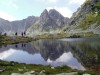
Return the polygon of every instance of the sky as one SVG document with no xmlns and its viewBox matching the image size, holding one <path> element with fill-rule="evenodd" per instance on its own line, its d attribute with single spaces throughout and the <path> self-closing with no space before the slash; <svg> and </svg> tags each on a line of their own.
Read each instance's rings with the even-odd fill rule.
<svg viewBox="0 0 100 75">
<path fill-rule="evenodd" d="M 29 16 L 40 16 L 40 14 L 44 11 L 42 10 L 47 9 L 49 11 L 51 9 L 55 9 L 59 12 L 65 17 L 69 17 L 70 18 L 75 11 L 86 1 L 84 0 L 0 0 L 0 18 L 4 18 L 3 19 L 11 21 L 24 19 L 28 17 Z"/>
</svg>

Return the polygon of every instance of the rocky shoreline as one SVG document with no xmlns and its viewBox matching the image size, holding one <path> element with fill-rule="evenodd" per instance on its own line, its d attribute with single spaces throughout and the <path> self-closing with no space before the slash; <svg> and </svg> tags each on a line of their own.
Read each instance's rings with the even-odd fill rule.
<svg viewBox="0 0 100 75">
<path fill-rule="evenodd" d="M 28 64 L 15 62 L 11 61 L 12 62 L 8 62 L 0 60 L 0 75 L 98 75 L 98 73 L 88 70 L 84 71 L 80 71 L 75 69 L 71 69 L 70 67 L 66 66 L 60 66 L 56 67 L 46 66 L 40 65 Z"/>
</svg>

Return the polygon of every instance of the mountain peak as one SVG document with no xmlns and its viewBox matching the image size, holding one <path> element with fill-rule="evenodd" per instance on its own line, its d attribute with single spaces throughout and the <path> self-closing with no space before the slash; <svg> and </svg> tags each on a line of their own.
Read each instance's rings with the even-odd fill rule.
<svg viewBox="0 0 100 75">
<path fill-rule="evenodd" d="M 57 19 L 60 18 L 60 19 L 64 19 L 64 18 L 57 10 L 53 9 L 52 9 L 48 11 L 50 12 L 49 13 L 50 17 Z"/>
<path fill-rule="evenodd" d="M 48 16 L 48 12 L 46 8 L 41 14 L 40 18 L 42 16 Z"/>
<path fill-rule="evenodd" d="M 48 21 L 46 20 L 50 19 L 47 9 L 46 9 L 41 13 L 40 20 L 43 21 Z"/>
<path fill-rule="evenodd" d="M 55 21 L 58 26 L 63 27 L 64 25 L 64 19 L 65 19 L 57 10 L 53 9 L 52 8 L 49 12 L 49 15 L 52 20 Z"/>
<path fill-rule="evenodd" d="M 43 13 L 44 12 L 48 12 L 47 9 L 44 9 Z"/>
<path fill-rule="evenodd" d="M 50 9 L 49 12 L 50 13 L 56 13 L 54 12 L 59 13 L 58 11 L 54 9 Z"/>
</svg>

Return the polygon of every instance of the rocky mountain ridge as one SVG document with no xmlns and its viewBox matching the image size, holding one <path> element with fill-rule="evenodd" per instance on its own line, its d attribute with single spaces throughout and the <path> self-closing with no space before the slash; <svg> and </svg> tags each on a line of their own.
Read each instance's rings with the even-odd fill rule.
<svg viewBox="0 0 100 75">
<path fill-rule="evenodd" d="M 65 26 L 65 22 L 66 24 L 69 22 L 64 20 L 69 20 L 68 18 L 66 19 L 64 19 L 66 18 L 62 16 L 59 12 L 54 9 L 51 9 L 49 12 L 45 9 L 43 12 L 43 14 L 42 12 L 39 18 L 32 26 L 28 28 L 27 32 L 28 36 L 32 36 L 35 35 L 33 36 L 37 35 L 48 34 L 46 33 L 52 34 L 60 32 L 58 31 L 60 30 Z"/>
<path fill-rule="evenodd" d="M 70 20 L 69 25 L 70 26 L 65 26 L 67 27 L 63 30 L 67 33 L 72 34 L 77 34 L 82 33 L 80 34 L 85 33 L 100 34 L 100 0 L 86 0 L 84 4 L 82 5 L 81 6 L 74 14 L 73 12 L 73 15 Z"/>
<path fill-rule="evenodd" d="M 26 32 L 27 36 L 32 36 L 32 37 L 36 35 L 37 35 L 41 34 L 39 35 L 46 33 L 51 33 L 49 32 L 53 33 L 56 32 L 56 33 L 60 30 L 58 29 L 62 29 L 65 25 L 65 23 L 67 23 L 69 19 L 70 18 L 66 18 L 62 16 L 59 12 L 54 9 L 52 9 L 48 12 L 46 9 L 41 13 L 40 17 L 30 16 L 27 18 L 22 20 L 16 21 L 12 21 L 12 22 L 2 19 L 0 19 L 0 31 L 3 35 L 5 33 L 9 36 L 14 36 L 16 32 L 19 36 L 20 36 L 22 32 Z"/>
<path fill-rule="evenodd" d="M 18 36 L 19 35 L 20 36 L 23 31 L 24 33 L 27 29 L 28 28 L 38 19 L 38 17 L 30 16 L 27 18 L 22 20 L 14 21 L 11 22 L 0 18 L 0 31 L 2 34 L 6 34 L 5 33 L 9 36 L 14 36 L 17 31 Z"/>
<path fill-rule="evenodd" d="M 26 32 L 27 36 L 32 37 L 39 35 L 46 34 L 56 34 L 60 33 L 61 34 L 63 33 L 72 35 L 75 34 L 85 34 L 89 33 L 94 34 L 99 34 L 100 36 L 100 0 L 86 0 L 84 4 L 79 8 L 78 9 L 74 14 L 73 12 L 73 16 L 70 19 L 63 16 L 57 11 L 54 9 L 52 9 L 48 11 L 46 9 L 41 13 L 40 17 L 31 16 L 25 19 L 17 21 L 14 21 L 10 22 L 6 20 L 0 19 L 0 34 L 2 31 L 2 34 L 7 33 L 8 36 L 12 35 L 14 36 L 17 31 L 18 35 L 21 35 L 22 32 Z"/>
</svg>

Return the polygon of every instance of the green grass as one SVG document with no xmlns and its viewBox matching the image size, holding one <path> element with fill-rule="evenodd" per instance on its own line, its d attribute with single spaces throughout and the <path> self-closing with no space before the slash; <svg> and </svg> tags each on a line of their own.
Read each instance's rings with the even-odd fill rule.
<svg viewBox="0 0 100 75">
<path fill-rule="evenodd" d="M 100 2 L 98 2 L 93 5 L 93 9 L 100 12 Z"/>
<path fill-rule="evenodd" d="M 61 73 L 67 73 L 74 72 L 78 72 L 78 74 L 76 75 L 81 75 L 85 73 L 88 73 L 92 75 L 97 75 L 99 74 L 91 70 L 82 71 L 74 70 L 76 69 L 71 69 L 71 68 L 67 66 L 63 66 L 55 67 L 55 69 L 52 69 L 51 66 L 36 65 L 31 64 L 27 64 L 14 62 L 13 61 L 14 65 L 11 64 L 11 62 L 1 61 L 0 62 L 0 69 L 6 69 L 2 72 L 0 72 L 0 75 L 11 75 L 11 73 L 19 73 L 24 74 L 22 73 L 33 71 L 33 70 L 36 71 L 36 75 L 40 75 L 38 74 L 43 70 L 47 71 L 44 73 L 47 75 L 53 75 Z"/>
<path fill-rule="evenodd" d="M 28 42 L 32 41 L 32 38 L 26 37 L 17 37 L 13 36 L 15 37 L 5 36 L 0 36 L 0 44 L 3 44 L 1 45 L 6 44 L 14 44 L 19 43 Z"/>
<path fill-rule="evenodd" d="M 94 3 L 92 6 L 91 4 L 92 9 L 91 7 L 92 11 L 92 13 L 90 14 L 84 19 L 80 22 L 78 27 L 76 28 L 83 28 L 81 29 L 85 30 L 91 26 L 91 25 L 96 24 L 94 23 L 100 24 L 100 2 L 98 2 Z M 87 0 L 86 3 L 89 3 L 87 2 L 91 0 Z M 96 12 L 97 12 L 97 13 L 96 14 Z"/>
<path fill-rule="evenodd" d="M 99 34 L 95 34 L 92 32 L 85 32 L 81 33 L 77 33 L 76 35 L 79 35 L 83 37 L 99 37 L 100 35 Z"/>
<path fill-rule="evenodd" d="M 81 29 L 85 30 L 91 26 L 91 25 L 95 23 L 100 24 L 100 14 L 97 15 L 93 13 L 89 15 L 83 20 L 82 20 L 77 28 L 83 28 Z"/>
<path fill-rule="evenodd" d="M 32 38 L 28 37 L 22 37 L 16 36 L 18 37 L 12 36 L 14 37 L 6 36 L 0 36 L 0 45 L 14 44 L 21 43 L 29 42 L 34 41 L 41 39 L 55 39 L 68 38 L 71 36 L 76 35 L 78 35 L 82 37 L 95 37 L 100 35 L 94 34 L 91 32 L 86 32 L 88 33 L 83 33 L 71 34 L 63 33 L 53 34 L 49 34 L 37 35 L 37 36 Z"/>
<path fill-rule="evenodd" d="M 100 2 L 96 2 L 98 3 L 94 4 L 94 6 L 100 8 Z"/>
<path fill-rule="evenodd" d="M 99 74 L 95 72 L 91 71 L 78 71 L 78 73 L 74 75 L 81 75 L 86 74 L 95 75 L 99 75 L 100 73 Z"/>
<path fill-rule="evenodd" d="M 66 33 L 59 33 L 57 34 L 45 34 L 36 36 L 34 39 L 38 40 L 39 39 L 57 39 L 69 37 Z"/>
<path fill-rule="evenodd" d="M 30 64 L 26 64 L 18 63 L 14 62 L 15 65 L 13 65 L 9 62 L 4 61 L 0 61 L 0 69 L 5 69 L 5 71 L 4 72 L 0 72 L 0 75 L 11 75 L 11 73 L 23 73 L 28 72 L 34 70 L 37 72 L 37 75 L 42 71 L 40 70 L 45 70 L 46 71 L 45 74 L 47 75 L 51 74 L 51 75 L 65 72 L 73 72 L 77 70 L 74 70 L 67 66 L 57 67 L 54 69 L 53 70 L 50 66 L 36 65 Z"/>
</svg>

